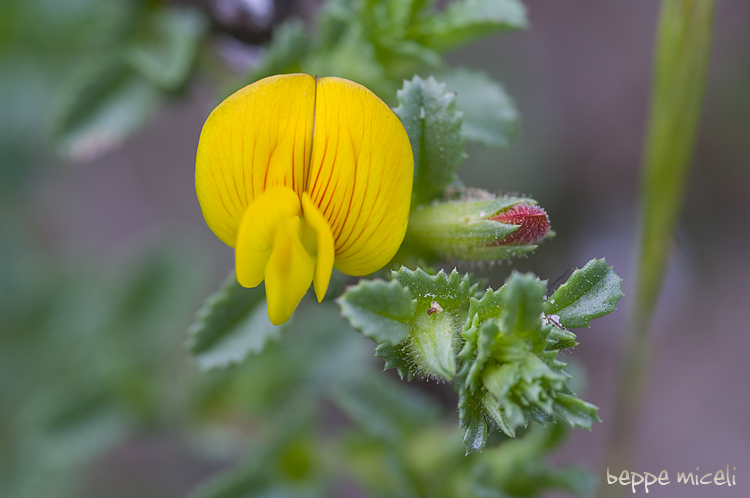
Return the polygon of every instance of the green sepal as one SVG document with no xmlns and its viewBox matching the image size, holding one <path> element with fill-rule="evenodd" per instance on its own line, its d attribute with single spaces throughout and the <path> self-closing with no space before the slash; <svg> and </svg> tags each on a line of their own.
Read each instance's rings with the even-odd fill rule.
<svg viewBox="0 0 750 498">
<path fill-rule="evenodd" d="M 443 189 L 455 181 L 455 172 L 467 156 L 464 151 L 466 138 L 462 130 L 462 113 L 456 109 L 455 94 L 449 90 L 445 84 L 439 83 L 431 76 L 425 80 L 415 75 L 411 81 L 405 81 L 402 89 L 397 92 L 399 106 L 393 110 L 401 121 L 408 134 L 414 156 L 414 184 L 412 198 L 412 207 L 428 202 L 441 193 Z"/>
<path fill-rule="evenodd" d="M 412 299 L 412 293 L 397 281 L 386 282 L 381 280 L 362 280 L 355 286 L 349 287 L 337 301 L 341 309 L 342 314 L 350 323 L 353 327 L 378 343 L 384 343 L 394 345 L 404 341 L 409 338 L 410 328 L 410 321 L 415 312 L 417 300 Z"/>
<path fill-rule="evenodd" d="M 263 286 L 250 289 L 240 286 L 233 271 L 218 292 L 208 297 L 203 306 L 198 312 L 195 323 L 189 329 L 190 336 L 187 345 L 201 369 L 223 368 L 243 361 L 248 355 L 262 352 L 268 343 L 279 339 L 281 332 L 287 325 L 277 326 L 273 325 L 268 318 L 267 305 Z"/>
<path fill-rule="evenodd" d="M 578 328 L 589 327 L 592 319 L 601 317 L 615 310 L 617 302 L 622 298 L 623 294 L 621 288 L 622 280 L 606 262 L 605 259 L 593 259 L 582 268 L 574 271 L 570 278 L 556 290 L 544 304 L 544 313 L 548 315 L 557 315 L 556 319 L 563 327 Z"/>
</svg>

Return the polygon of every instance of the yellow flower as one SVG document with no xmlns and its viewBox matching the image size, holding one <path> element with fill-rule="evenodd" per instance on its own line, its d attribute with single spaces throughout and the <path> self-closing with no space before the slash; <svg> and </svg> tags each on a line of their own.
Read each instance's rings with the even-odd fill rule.
<svg viewBox="0 0 750 498">
<path fill-rule="evenodd" d="M 407 134 L 396 116 L 385 103 L 363 86 L 341 78 L 317 78 L 304 74 L 267 77 L 232 94 L 211 113 L 203 128 L 198 146 L 196 165 L 196 190 L 205 220 L 214 233 L 235 250 L 237 280 L 244 287 L 255 287 L 265 280 L 269 318 L 276 325 L 287 322 L 312 282 L 319 302 L 324 298 L 334 266 L 345 274 L 356 276 L 367 275 L 383 267 L 396 254 L 406 232 L 413 178 L 413 157 Z"/>
</svg>

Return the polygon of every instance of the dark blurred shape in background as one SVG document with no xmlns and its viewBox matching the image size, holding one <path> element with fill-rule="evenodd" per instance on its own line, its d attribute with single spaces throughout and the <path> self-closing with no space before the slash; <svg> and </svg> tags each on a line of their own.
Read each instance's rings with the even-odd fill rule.
<svg viewBox="0 0 750 498">
<path fill-rule="evenodd" d="M 220 375 L 199 375 L 183 346 L 187 328 L 203 297 L 215 289 L 231 268 L 234 255 L 206 228 L 193 190 L 194 154 L 203 121 L 226 89 L 231 72 L 253 67 L 277 23 L 292 16 L 310 20 L 319 4 L 314 1 L 219 0 L 115 2 L 88 0 L 1 0 L 0 5 L 0 479 L 16 497 L 65 496 L 66 490 L 79 490 L 83 497 L 178 497 L 236 457 L 258 428 L 233 419 L 240 415 L 224 408 L 234 402 L 253 415 L 267 409 L 259 374 L 251 372 L 220 391 L 214 385 L 231 383 Z M 519 134 L 508 150 L 469 147 L 470 158 L 458 173 L 467 185 L 533 195 L 547 211 L 558 236 L 528 258 L 491 268 L 491 285 L 500 285 L 512 268 L 554 278 L 594 257 L 604 257 L 626 281 L 619 311 L 581 332 L 574 356 L 590 373 L 587 399 L 601 407 L 602 421 L 591 433 L 576 431 L 556 459 L 598 467 L 610 417 L 616 361 L 634 259 L 637 188 L 658 5 L 650 0 L 585 2 L 528 0 L 531 30 L 495 37 L 449 55 L 450 62 L 482 70 L 505 83 L 522 116 Z M 643 417 L 638 469 L 652 472 L 735 466 L 750 461 L 750 432 L 746 427 L 750 404 L 745 382 L 750 376 L 746 288 L 750 279 L 748 215 L 750 206 L 750 3 L 743 0 L 719 1 L 705 104 L 690 187 L 655 325 L 650 397 Z M 685 496 L 681 488 L 666 486 L 658 496 Z M 434 395 L 451 397 L 452 392 L 430 387 Z M 236 433 L 204 420 L 225 421 Z M 351 351 L 370 357 L 358 341 Z M 344 485 L 340 496 L 355 496 Z M 91 84 L 72 85 L 79 78 Z"/>
</svg>

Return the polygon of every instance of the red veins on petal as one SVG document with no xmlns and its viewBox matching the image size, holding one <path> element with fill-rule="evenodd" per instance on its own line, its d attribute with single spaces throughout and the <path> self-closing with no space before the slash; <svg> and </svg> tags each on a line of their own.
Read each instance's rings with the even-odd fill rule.
<svg viewBox="0 0 750 498">
<path fill-rule="evenodd" d="M 520 227 L 509 235 L 498 241 L 497 245 L 520 244 L 532 244 L 541 240 L 547 235 L 550 229 L 550 221 L 545 211 L 540 206 L 525 204 L 519 204 L 487 219 L 506 224 L 518 225 Z"/>
</svg>

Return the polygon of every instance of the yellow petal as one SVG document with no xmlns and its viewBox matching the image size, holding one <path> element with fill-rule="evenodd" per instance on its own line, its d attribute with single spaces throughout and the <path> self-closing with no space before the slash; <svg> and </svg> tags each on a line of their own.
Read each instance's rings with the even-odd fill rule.
<svg viewBox="0 0 750 498">
<path fill-rule="evenodd" d="M 315 260 L 306 250 L 300 239 L 301 218 L 296 216 L 284 221 L 277 231 L 272 252 L 265 269 L 265 281 L 269 318 L 274 325 L 281 325 L 289 319 L 312 283 L 315 266 Z"/>
<path fill-rule="evenodd" d="M 245 212 L 238 233 L 235 249 L 236 270 L 238 282 L 245 287 L 254 287 L 260 284 L 265 277 L 265 269 L 273 250 L 278 231 L 290 218 L 298 217 L 302 214 L 298 195 L 292 190 L 282 186 L 277 186 L 269 189 L 255 200 Z"/>
<path fill-rule="evenodd" d="M 322 302 L 329 284 L 334 263 L 334 243 L 331 231 L 326 220 L 318 210 L 312 203 L 308 194 L 304 193 L 302 199 L 302 205 L 306 225 L 314 232 L 316 257 L 316 262 L 314 280 L 314 287 L 318 301 Z"/>
<path fill-rule="evenodd" d="M 386 104 L 365 87 L 341 78 L 321 78 L 316 84 L 315 129 L 307 186 L 312 202 L 323 215 L 331 229 L 335 248 L 335 266 L 344 273 L 351 275 L 365 275 L 380 269 L 394 256 L 403 239 L 407 226 L 413 177 L 413 157 L 407 134 L 398 119 Z"/>
<path fill-rule="evenodd" d="M 315 100 L 315 78 L 305 74 L 274 76 L 260 80 L 238 91 L 226 99 L 211 113 L 201 132 L 196 159 L 196 189 L 204 217 L 209 227 L 222 241 L 234 247 L 239 227 L 246 209 L 267 189 L 276 185 L 286 185 L 300 196 L 303 192 L 311 149 Z"/>
</svg>

